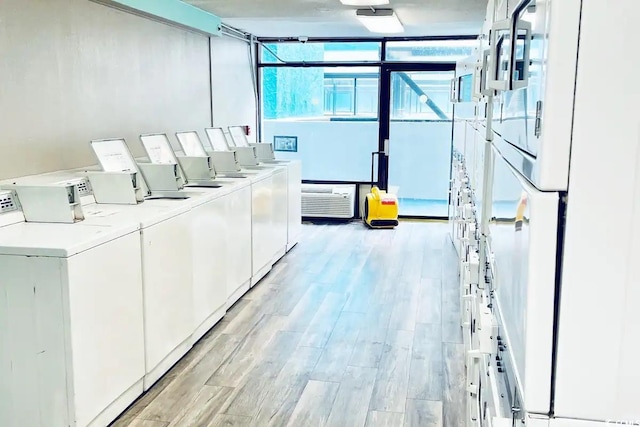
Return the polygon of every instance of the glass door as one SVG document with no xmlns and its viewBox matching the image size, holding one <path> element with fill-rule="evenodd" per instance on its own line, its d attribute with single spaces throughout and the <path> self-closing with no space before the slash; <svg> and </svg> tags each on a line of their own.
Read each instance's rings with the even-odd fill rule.
<svg viewBox="0 0 640 427">
<path fill-rule="evenodd" d="M 379 177 L 389 190 L 397 193 L 399 200 L 399 212 L 400 216 L 419 217 L 448 217 L 448 207 L 453 117 L 453 105 L 450 99 L 450 85 L 455 71 L 446 69 L 438 70 L 390 69 L 386 74 L 388 85 L 388 110 L 381 113 L 381 121 L 388 122 L 388 128 L 381 125 L 381 150 L 386 153 L 386 165 L 382 164 L 386 169 Z"/>
</svg>

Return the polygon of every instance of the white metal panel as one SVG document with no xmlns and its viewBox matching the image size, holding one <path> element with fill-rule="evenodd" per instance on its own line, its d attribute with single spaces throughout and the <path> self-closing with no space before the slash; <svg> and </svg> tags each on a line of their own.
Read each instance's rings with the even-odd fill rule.
<svg viewBox="0 0 640 427">
<path fill-rule="evenodd" d="M 573 137 L 562 286 L 556 390 L 556 413 L 559 417 L 601 420 L 640 421 L 640 406 L 638 402 L 638 386 L 640 379 L 637 362 L 640 351 L 640 327 L 637 310 L 640 303 L 638 274 L 640 205 L 640 121 L 638 115 L 640 87 L 636 84 L 640 58 L 636 53 L 638 42 L 637 17 L 640 13 L 640 2 L 633 0 L 616 2 L 616 7 L 605 1 L 583 1 Z M 615 70 L 616 88 L 603 83 L 603 76 Z"/>
<path fill-rule="evenodd" d="M 0 392 L 0 425 L 13 427 L 26 426 L 66 426 L 71 424 L 73 405 L 68 399 L 67 388 L 67 360 L 68 350 L 66 346 L 61 285 L 61 267 L 59 259 L 17 256 L 0 256 L 0 271 L 2 275 L 0 282 Z"/>
<path fill-rule="evenodd" d="M 482 35 L 488 35 L 494 20 L 496 13 L 496 3 L 500 2 L 500 0 L 488 0 L 487 5 L 485 20 L 482 29 Z"/>
<path fill-rule="evenodd" d="M 474 157 L 474 171 L 473 184 L 474 196 L 477 212 L 478 222 L 480 222 L 482 218 L 481 214 L 482 210 L 484 189 L 483 189 L 485 146 L 486 142 L 482 130 L 475 130 L 474 145 L 475 154 Z"/>
<path fill-rule="evenodd" d="M 282 167 L 275 171 L 273 177 L 273 218 L 274 222 L 273 233 L 273 242 L 275 251 L 274 256 L 286 254 L 287 243 L 288 209 L 287 200 L 287 193 L 289 185 L 286 168 Z"/>
<path fill-rule="evenodd" d="M 475 140 L 477 136 L 477 133 L 471 121 L 467 121 L 465 137 L 465 144 L 464 161 L 469 178 L 470 184 L 474 176 L 475 170 Z"/>
<path fill-rule="evenodd" d="M 509 2 L 513 3 L 517 0 L 495 0 L 494 21 L 502 20 L 508 18 L 509 14 L 508 13 L 510 8 L 508 6 Z"/>
<path fill-rule="evenodd" d="M 186 213 L 141 230 L 144 302 L 145 344 L 145 369 L 147 376 L 153 371 L 153 376 L 145 380 L 145 390 L 164 372 L 154 371 L 167 356 L 171 356 L 177 360 L 182 354 L 175 355 L 171 353 L 189 338 L 193 330 L 192 247 L 189 220 Z M 174 364 L 167 362 L 166 370 Z"/>
<path fill-rule="evenodd" d="M 537 0 L 534 12 L 524 14 L 522 18 L 532 24 L 533 34 L 531 45 L 528 88 L 499 93 L 494 106 L 494 120 L 492 126 L 495 132 L 508 142 L 520 148 L 536 159 L 532 170 L 523 172 L 540 190 L 562 191 L 567 189 L 569 168 L 577 52 L 580 21 L 580 11 L 582 0 Z M 541 107 L 540 136 L 536 136 L 536 110 Z"/>
<path fill-rule="evenodd" d="M 227 297 L 226 292 L 228 269 L 226 244 L 228 228 L 227 223 L 227 213 L 225 205 L 230 195 L 226 195 L 195 207 L 188 213 L 192 239 L 193 297 L 194 304 L 193 308 L 194 330 L 193 342 L 199 340 L 203 334 L 217 322 L 220 318 L 211 318 L 221 316 L 220 309 L 224 309 Z"/>
<path fill-rule="evenodd" d="M 252 276 L 256 275 L 266 267 L 271 265 L 275 251 L 272 236 L 272 229 L 274 221 L 273 216 L 273 176 L 270 175 L 252 183 L 252 257 Z"/>
<path fill-rule="evenodd" d="M 302 229 L 301 194 L 301 183 L 302 179 L 301 174 L 301 161 L 292 161 L 287 164 L 288 182 L 288 219 L 287 242 L 288 249 L 291 249 L 294 245 L 298 243 Z"/>
<path fill-rule="evenodd" d="M 550 403 L 555 286 L 558 203 L 559 193 L 546 193 L 538 191 L 521 176 L 496 152 L 494 186 L 502 186 L 502 191 L 493 191 L 493 216 L 497 218 L 490 226 L 491 237 L 490 246 L 495 255 L 494 280 L 495 295 L 509 354 L 514 367 L 526 411 L 537 413 L 549 413 Z"/>
<path fill-rule="evenodd" d="M 546 75 L 542 116 L 542 139 L 539 145 L 538 156 L 541 160 L 537 166 L 537 175 L 535 183 L 540 189 L 549 190 L 566 190 L 568 182 L 569 163 L 571 148 L 571 138 L 577 61 L 578 39 L 580 32 L 580 16 L 583 0 L 550 0 L 550 14 L 547 18 L 549 27 L 548 44 L 546 58 L 548 65 L 543 71 Z"/>
<path fill-rule="evenodd" d="M 87 425 L 144 376 L 144 346 L 142 302 L 142 275 L 140 255 L 140 234 L 136 232 L 64 260 L 66 285 L 69 301 L 69 314 L 73 368 L 74 393 L 76 410 L 74 419 L 79 426 Z M 131 402 L 124 402 L 120 410 L 124 410 Z"/>
<path fill-rule="evenodd" d="M 227 293 L 226 298 L 228 299 L 244 284 L 250 281 L 252 274 L 252 214 L 251 210 L 252 192 L 250 187 L 244 187 L 230 194 L 226 201 L 227 232 L 226 237 L 226 246 L 228 267 L 227 272 L 229 276 L 227 280 Z"/>
</svg>

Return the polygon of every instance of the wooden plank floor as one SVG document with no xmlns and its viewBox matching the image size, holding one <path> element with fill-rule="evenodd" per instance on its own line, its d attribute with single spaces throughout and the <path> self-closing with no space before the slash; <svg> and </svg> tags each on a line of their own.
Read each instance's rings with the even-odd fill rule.
<svg viewBox="0 0 640 427">
<path fill-rule="evenodd" d="M 304 225 L 302 240 L 263 280 L 232 307 L 223 320 L 215 327 L 170 371 L 112 425 L 119 427 L 222 426 L 360 427 L 365 426 L 464 426 L 464 369 L 455 253 L 448 234 L 449 227 L 442 223 L 403 222 L 394 230 L 368 230 L 359 223 L 336 225 Z"/>
</svg>

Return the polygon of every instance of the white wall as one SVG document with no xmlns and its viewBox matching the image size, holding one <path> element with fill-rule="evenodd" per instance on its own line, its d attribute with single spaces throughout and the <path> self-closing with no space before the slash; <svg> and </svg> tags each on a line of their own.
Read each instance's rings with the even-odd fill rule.
<svg viewBox="0 0 640 427">
<path fill-rule="evenodd" d="M 251 125 L 251 134 L 249 139 L 255 141 L 256 129 L 256 107 L 254 87 L 252 76 L 253 71 L 251 65 L 249 53 L 249 45 L 242 41 L 226 37 L 211 39 L 212 84 L 213 100 L 213 126 L 224 128 L 235 125 Z"/>
<path fill-rule="evenodd" d="M 124 135 L 136 155 L 142 154 L 137 135 L 144 132 L 173 132 L 177 129 L 199 127 L 210 121 L 208 42 L 207 37 L 129 14 L 90 1 L 76 0 L 39 1 L 35 0 L 1 0 L 0 5 L 0 82 L 0 179 L 96 163 L 88 143 L 92 139 Z"/>
</svg>

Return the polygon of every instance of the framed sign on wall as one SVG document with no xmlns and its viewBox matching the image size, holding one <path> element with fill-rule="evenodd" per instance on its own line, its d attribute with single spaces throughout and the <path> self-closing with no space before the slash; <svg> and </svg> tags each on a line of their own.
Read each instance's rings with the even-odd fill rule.
<svg viewBox="0 0 640 427">
<path fill-rule="evenodd" d="M 273 146 L 275 151 L 298 152 L 297 144 L 298 145 L 296 136 L 274 136 Z"/>
</svg>

